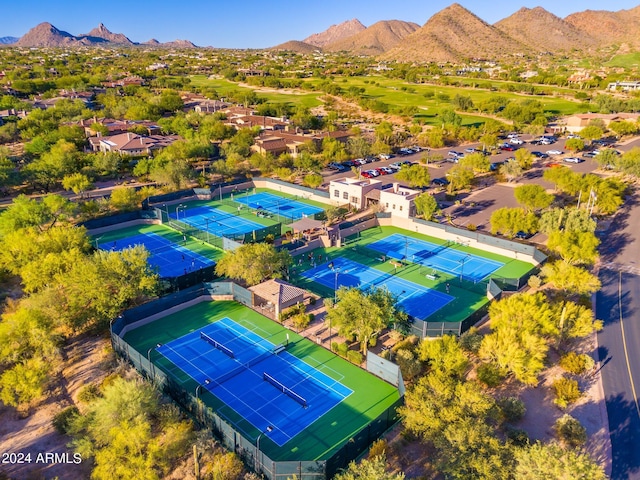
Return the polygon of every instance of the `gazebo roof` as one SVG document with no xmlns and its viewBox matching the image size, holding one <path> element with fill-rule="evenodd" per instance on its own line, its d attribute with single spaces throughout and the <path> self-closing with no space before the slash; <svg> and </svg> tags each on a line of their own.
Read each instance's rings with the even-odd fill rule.
<svg viewBox="0 0 640 480">
<path fill-rule="evenodd" d="M 294 286 L 280 279 L 272 279 L 251 287 L 248 289 L 258 296 L 275 304 L 282 305 L 301 296 L 304 296 L 305 290 Z"/>
<path fill-rule="evenodd" d="M 322 221 L 311 218 L 303 218 L 299 220 L 288 225 L 295 231 L 303 231 L 316 229 L 322 227 L 323 223 Z"/>
</svg>

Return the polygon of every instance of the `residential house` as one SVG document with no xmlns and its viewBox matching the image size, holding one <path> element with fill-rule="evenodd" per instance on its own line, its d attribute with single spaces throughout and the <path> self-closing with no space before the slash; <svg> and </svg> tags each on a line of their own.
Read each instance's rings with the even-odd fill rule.
<svg viewBox="0 0 640 480">
<path fill-rule="evenodd" d="M 607 90 L 614 91 L 635 91 L 640 90 L 640 81 L 632 81 L 628 82 L 613 82 L 608 84 Z"/>
<path fill-rule="evenodd" d="M 181 136 L 175 135 L 170 135 L 164 136 L 156 135 L 144 136 L 131 133 L 121 133 L 123 134 L 103 137 L 92 137 L 89 139 L 92 151 L 111 152 L 116 152 L 122 155 L 131 156 L 140 156 L 151 155 L 156 151 L 163 149 L 177 141 L 182 140 Z"/>
<path fill-rule="evenodd" d="M 565 132 L 576 133 L 589 125 L 593 120 L 601 120 L 606 128 L 611 122 L 618 121 L 637 121 L 640 114 L 636 113 L 627 113 L 605 114 L 587 113 L 589 114 L 577 114 L 565 118 L 563 124 Z"/>
<path fill-rule="evenodd" d="M 146 120 L 141 121 L 119 120 L 108 118 L 99 118 L 95 117 L 91 119 L 85 119 L 78 122 L 78 125 L 84 128 L 86 137 L 97 136 L 101 136 L 90 127 L 96 123 L 102 125 L 108 129 L 108 136 L 124 133 L 135 127 L 144 127 L 147 131 L 149 135 L 156 135 L 161 133 L 161 127 L 154 122 Z"/>
</svg>

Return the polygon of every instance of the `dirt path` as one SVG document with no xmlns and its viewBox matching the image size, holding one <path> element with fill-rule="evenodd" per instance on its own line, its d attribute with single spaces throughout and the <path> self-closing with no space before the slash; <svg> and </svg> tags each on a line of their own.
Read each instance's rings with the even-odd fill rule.
<svg viewBox="0 0 640 480">
<path fill-rule="evenodd" d="M 10 453 L 25 454 L 25 459 L 21 464 L 15 461 L 0 464 L 0 477 L 4 474 L 11 478 L 19 479 L 38 478 L 57 478 L 61 480 L 76 480 L 90 477 L 91 463 L 85 459 L 75 460 L 73 450 L 66 445 L 72 440 L 68 436 L 59 434 L 52 425 L 53 417 L 59 412 L 77 401 L 77 395 L 81 388 L 88 384 L 102 381 L 106 375 L 107 366 L 112 360 L 108 348 L 108 341 L 101 337 L 82 337 L 71 344 L 64 349 L 64 365 L 61 373 L 51 389 L 51 394 L 45 402 L 33 408 L 31 414 L 25 418 L 14 408 L 4 407 L 0 408 L 0 454 Z M 45 454 L 58 454 L 58 458 L 47 458 Z M 30 455 L 30 461 L 25 460 Z"/>
</svg>

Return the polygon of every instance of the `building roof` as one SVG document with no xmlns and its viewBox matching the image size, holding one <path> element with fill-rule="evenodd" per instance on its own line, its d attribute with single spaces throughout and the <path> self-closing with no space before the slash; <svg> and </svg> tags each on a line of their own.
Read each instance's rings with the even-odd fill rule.
<svg viewBox="0 0 640 480">
<path fill-rule="evenodd" d="M 294 286 L 280 279 L 272 279 L 251 287 L 248 289 L 260 297 L 275 304 L 283 305 L 304 296 L 305 290 Z"/>
<path fill-rule="evenodd" d="M 322 227 L 323 223 L 322 221 L 309 218 L 303 218 L 299 220 L 288 225 L 291 228 L 295 231 L 303 231 L 316 229 Z"/>
</svg>

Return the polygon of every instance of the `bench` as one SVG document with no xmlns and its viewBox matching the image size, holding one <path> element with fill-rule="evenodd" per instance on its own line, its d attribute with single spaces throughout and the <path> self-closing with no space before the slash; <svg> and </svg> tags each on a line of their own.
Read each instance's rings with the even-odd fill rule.
<svg viewBox="0 0 640 480">
<path fill-rule="evenodd" d="M 276 355 L 286 350 L 286 347 L 282 344 L 281 344 L 275 347 L 274 346 L 273 353 Z"/>
<path fill-rule="evenodd" d="M 437 279 L 437 275 L 433 274 L 426 274 L 425 277 L 430 280 L 435 280 Z"/>
</svg>

